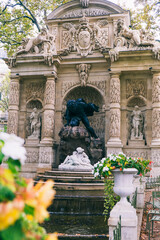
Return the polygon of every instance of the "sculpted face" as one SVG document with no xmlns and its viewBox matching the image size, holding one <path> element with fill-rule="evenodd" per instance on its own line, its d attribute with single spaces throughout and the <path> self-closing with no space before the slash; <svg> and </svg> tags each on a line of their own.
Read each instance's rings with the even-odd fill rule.
<svg viewBox="0 0 160 240">
<path fill-rule="evenodd" d="M 85 30 L 82 30 L 79 34 L 78 39 L 79 37 L 79 43 L 82 48 L 85 48 L 89 46 L 90 42 L 90 35 L 89 31 Z"/>
</svg>

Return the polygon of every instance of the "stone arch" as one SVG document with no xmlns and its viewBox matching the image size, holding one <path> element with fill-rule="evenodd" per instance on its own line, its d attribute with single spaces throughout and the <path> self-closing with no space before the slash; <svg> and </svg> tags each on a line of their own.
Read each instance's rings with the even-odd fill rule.
<svg viewBox="0 0 160 240">
<path fill-rule="evenodd" d="M 94 116 L 90 117 L 89 118 L 90 123 L 91 125 L 94 129 L 96 133 L 100 138 L 104 140 L 105 132 L 105 113 L 103 110 L 104 102 L 104 98 L 100 92 L 95 88 L 90 86 L 83 87 L 79 86 L 78 87 L 76 86 L 67 93 L 64 98 L 62 104 L 62 112 L 63 124 L 65 124 L 64 114 L 66 109 L 65 107 L 68 100 L 73 99 L 83 98 L 87 103 L 91 102 L 99 106 L 99 112 L 94 114 Z"/>
<path fill-rule="evenodd" d="M 87 9 L 85 9 L 85 15 L 88 16 L 101 16 L 112 14 L 119 14 L 127 12 L 119 6 L 109 1 L 101 0 L 93 0 L 89 2 L 89 5 Z M 81 5 L 79 0 L 74 0 L 60 6 L 54 10 L 48 15 L 47 20 L 49 20 L 57 18 L 73 18 L 83 16 L 82 6 Z"/>
<path fill-rule="evenodd" d="M 33 108 L 37 108 L 40 113 L 41 123 L 42 121 L 42 114 L 43 108 L 42 101 L 39 99 L 30 99 L 32 100 L 28 100 L 26 106 L 26 137 L 30 136 L 31 132 L 30 125 L 30 114 L 32 113 L 33 109 Z"/>
<path fill-rule="evenodd" d="M 127 107 L 131 107 L 132 108 L 137 105 L 137 106 L 141 107 L 145 107 L 147 103 L 146 99 L 142 96 L 140 95 L 136 95 L 138 96 L 132 96 L 128 99 L 127 103 Z"/>
</svg>

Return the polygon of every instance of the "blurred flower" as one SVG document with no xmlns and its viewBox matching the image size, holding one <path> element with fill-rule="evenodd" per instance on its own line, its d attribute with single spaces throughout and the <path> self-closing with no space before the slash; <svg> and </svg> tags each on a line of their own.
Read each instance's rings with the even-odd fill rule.
<svg viewBox="0 0 160 240">
<path fill-rule="evenodd" d="M 48 234 L 47 238 L 44 240 L 58 240 L 57 235 L 56 233 L 52 234 Z"/>
<path fill-rule="evenodd" d="M 5 229 L 9 226 L 13 224 L 20 216 L 21 212 L 22 211 L 24 207 L 24 203 L 22 199 L 18 197 L 12 201 L 5 203 L 7 202 L 0 203 L 0 231 Z"/>
<path fill-rule="evenodd" d="M 10 158 L 9 157 L 15 160 L 20 160 L 21 164 L 25 164 L 24 163 L 26 159 L 26 151 L 24 147 L 23 148 L 24 140 L 22 138 L 18 137 L 15 135 L 14 134 L 0 133 L 0 141 L 1 139 L 4 143 L 4 145 L 1 150 L 3 154 L 4 154 L 6 158 Z"/>
<path fill-rule="evenodd" d="M 1 184 L 7 187 L 14 192 L 16 191 L 15 182 L 14 177 L 11 171 L 12 170 L 2 168 L 1 166 L 0 168 L 0 184 Z"/>
</svg>

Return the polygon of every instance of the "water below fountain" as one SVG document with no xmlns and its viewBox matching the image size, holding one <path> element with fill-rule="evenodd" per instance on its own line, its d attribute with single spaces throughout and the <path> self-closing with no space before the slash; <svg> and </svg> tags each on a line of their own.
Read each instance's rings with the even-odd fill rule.
<svg viewBox="0 0 160 240">
<path fill-rule="evenodd" d="M 109 239 L 105 237 L 108 233 L 108 229 L 107 222 L 104 221 L 104 216 L 101 214 L 92 215 L 90 214 L 85 215 L 77 214 L 68 214 L 54 213 L 50 213 L 50 217 L 49 221 L 46 221 L 43 225 L 48 233 L 58 232 L 59 236 L 59 240 L 62 239 L 68 240 L 73 239 L 71 240 L 78 239 L 93 239 L 91 240 L 102 238 Z"/>
</svg>

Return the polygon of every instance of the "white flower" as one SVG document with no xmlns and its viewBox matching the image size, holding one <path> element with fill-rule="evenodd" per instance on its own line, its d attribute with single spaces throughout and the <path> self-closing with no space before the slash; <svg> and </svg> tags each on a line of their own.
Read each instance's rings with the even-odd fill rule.
<svg viewBox="0 0 160 240">
<path fill-rule="evenodd" d="M 108 171 L 109 171 L 109 168 L 107 166 L 103 168 L 103 172 Z"/>
<path fill-rule="evenodd" d="M 101 161 L 101 163 L 105 163 L 104 162 L 106 159 L 107 158 L 102 158 Z"/>
<path fill-rule="evenodd" d="M 25 164 L 24 163 L 26 159 L 26 151 L 24 147 L 23 148 L 24 140 L 22 138 L 18 137 L 15 135 L 14 134 L 0 133 L 0 139 L 4 141 L 4 146 L 2 148 L 2 152 L 5 156 L 5 157 L 9 158 L 9 157 L 15 160 L 20 160 L 21 164 Z"/>
<path fill-rule="evenodd" d="M 101 164 L 100 162 L 99 167 L 103 166 L 102 162 Z"/>
<path fill-rule="evenodd" d="M 98 166 L 99 162 L 99 160 L 95 165 L 94 163 L 94 168 L 96 168 Z"/>
<path fill-rule="evenodd" d="M 95 178 L 100 175 L 99 174 L 97 171 L 94 175 Z"/>
</svg>

